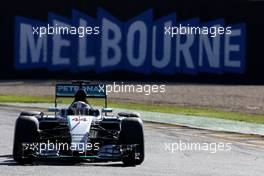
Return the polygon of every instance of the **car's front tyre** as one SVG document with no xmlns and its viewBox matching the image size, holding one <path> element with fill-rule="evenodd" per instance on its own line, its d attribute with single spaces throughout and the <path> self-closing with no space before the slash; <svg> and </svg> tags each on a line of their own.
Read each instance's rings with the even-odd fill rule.
<svg viewBox="0 0 264 176">
<path fill-rule="evenodd" d="M 143 123 L 141 119 L 139 118 L 123 118 L 121 122 L 121 129 L 119 137 L 119 142 L 124 145 L 137 144 L 135 152 L 139 154 L 139 156 L 137 157 L 135 157 L 135 153 L 133 152 L 132 151 L 129 155 L 122 158 L 122 162 L 127 166 L 140 165 L 144 160 L 145 153 L 144 152 L 144 140 Z"/>
<path fill-rule="evenodd" d="M 23 149 L 23 144 L 33 144 L 33 143 L 38 141 L 39 137 L 38 128 L 39 130 L 39 124 L 37 118 L 33 116 L 24 116 L 22 115 L 21 117 L 20 115 L 16 121 L 14 137 L 13 152 L 13 157 L 15 161 L 21 164 L 25 164 L 34 162 L 34 158 L 33 157 L 26 154 Z"/>
</svg>

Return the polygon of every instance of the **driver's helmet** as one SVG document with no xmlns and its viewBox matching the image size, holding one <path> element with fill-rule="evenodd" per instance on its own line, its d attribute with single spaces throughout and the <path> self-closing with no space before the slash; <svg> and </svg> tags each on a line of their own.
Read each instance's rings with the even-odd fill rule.
<svg viewBox="0 0 264 176">
<path fill-rule="evenodd" d="M 90 107 L 89 105 L 82 101 L 75 101 L 77 102 L 73 102 L 69 108 L 73 115 L 87 115 L 89 112 Z"/>
<path fill-rule="evenodd" d="M 81 89 L 77 91 L 74 96 L 74 102 L 81 101 L 87 103 L 86 96 L 86 94 L 84 90 Z"/>
</svg>

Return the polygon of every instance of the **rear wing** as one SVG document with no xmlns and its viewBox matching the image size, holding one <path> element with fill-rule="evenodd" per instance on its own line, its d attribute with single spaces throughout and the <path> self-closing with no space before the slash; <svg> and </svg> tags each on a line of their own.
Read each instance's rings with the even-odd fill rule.
<svg viewBox="0 0 264 176">
<path fill-rule="evenodd" d="M 58 97 L 62 97 L 67 98 L 74 97 L 75 93 L 80 89 L 84 90 L 86 94 L 87 98 L 104 98 L 105 100 L 105 107 L 107 107 L 107 102 L 106 85 L 104 84 L 94 84 L 82 85 L 64 84 L 58 84 L 56 85 L 55 96 L 55 107 L 57 107 L 57 99 Z"/>
</svg>

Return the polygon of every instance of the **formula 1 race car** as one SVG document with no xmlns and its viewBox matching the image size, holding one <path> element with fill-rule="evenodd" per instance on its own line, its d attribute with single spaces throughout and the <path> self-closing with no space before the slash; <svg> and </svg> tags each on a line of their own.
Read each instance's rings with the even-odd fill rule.
<svg viewBox="0 0 264 176">
<path fill-rule="evenodd" d="M 144 144 L 143 123 L 138 113 L 121 112 L 114 116 L 111 108 L 107 108 L 107 102 L 106 85 L 100 84 L 95 85 L 85 81 L 75 81 L 70 84 L 56 84 L 55 107 L 48 109 L 53 114 L 45 114 L 41 112 L 22 112 L 16 121 L 14 137 L 13 154 L 14 160 L 19 163 L 32 163 L 38 160 L 49 159 L 59 159 L 76 162 L 87 161 L 121 161 L 126 165 L 132 166 L 141 164 L 144 159 Z M 89 98 L 104 98 L 105 102 L 105 107 L 100 110 L 93 108 L 86 99 Z M 68 108 L 58 108 L 56 100 L 60 97 L 74 97 L 74 100 Z"/>
</svg>

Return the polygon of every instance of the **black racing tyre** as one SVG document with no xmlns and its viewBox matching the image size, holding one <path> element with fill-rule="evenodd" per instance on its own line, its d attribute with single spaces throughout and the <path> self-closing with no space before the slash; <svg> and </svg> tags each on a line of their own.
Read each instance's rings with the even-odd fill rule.
<svg viewBox="0 0 264 176">
<path fill-rule="evenodd" d="M 33 143 L 38 141 L 39 137 L 38 128 L 39 130 L 39 124 L 37 118 L 33 116 L 20 116 L 16 121 L 14 136 L 13 151 L 13 157 L 16 162 L 23 164 L 32 163 L 34 162 L 34 158 L 30 156 L 29 157 L 24 155 L 23 154 L 23 148 L 22 144 L 25 143 Z"/>
<path fill-rule="evenodd" d="M 131 118 L 135 117 L 140 118 L 140 114 L 135 112 L 119 112 L 118 115 L 120 117 L 126 117 L 128 118 L 133 117 Z"/>
<path fill-rule="evenodd" d="M 20 116 L 30 116 L 41 115 L 41 112 L 35 111 L 24 111 L 20 113 Z"/>
<path fill-rule="evenodd" d="M 119 137 L 119 140 L 120 144 L 138 144 L 137 148 L 136 149 L 137 153 L 140 153 L 139 158 L 140 159 L 135 159 L 135 157 L 134 155 L 122 158 L 122 163 L 123 161 L 124 165 L 129 166 L 140 165 L 144 160 L 144 138 L 143 123 L 141 119 L 139 118 L 123 118 L 121 122 L 121 129 Z"/>
</svg>

